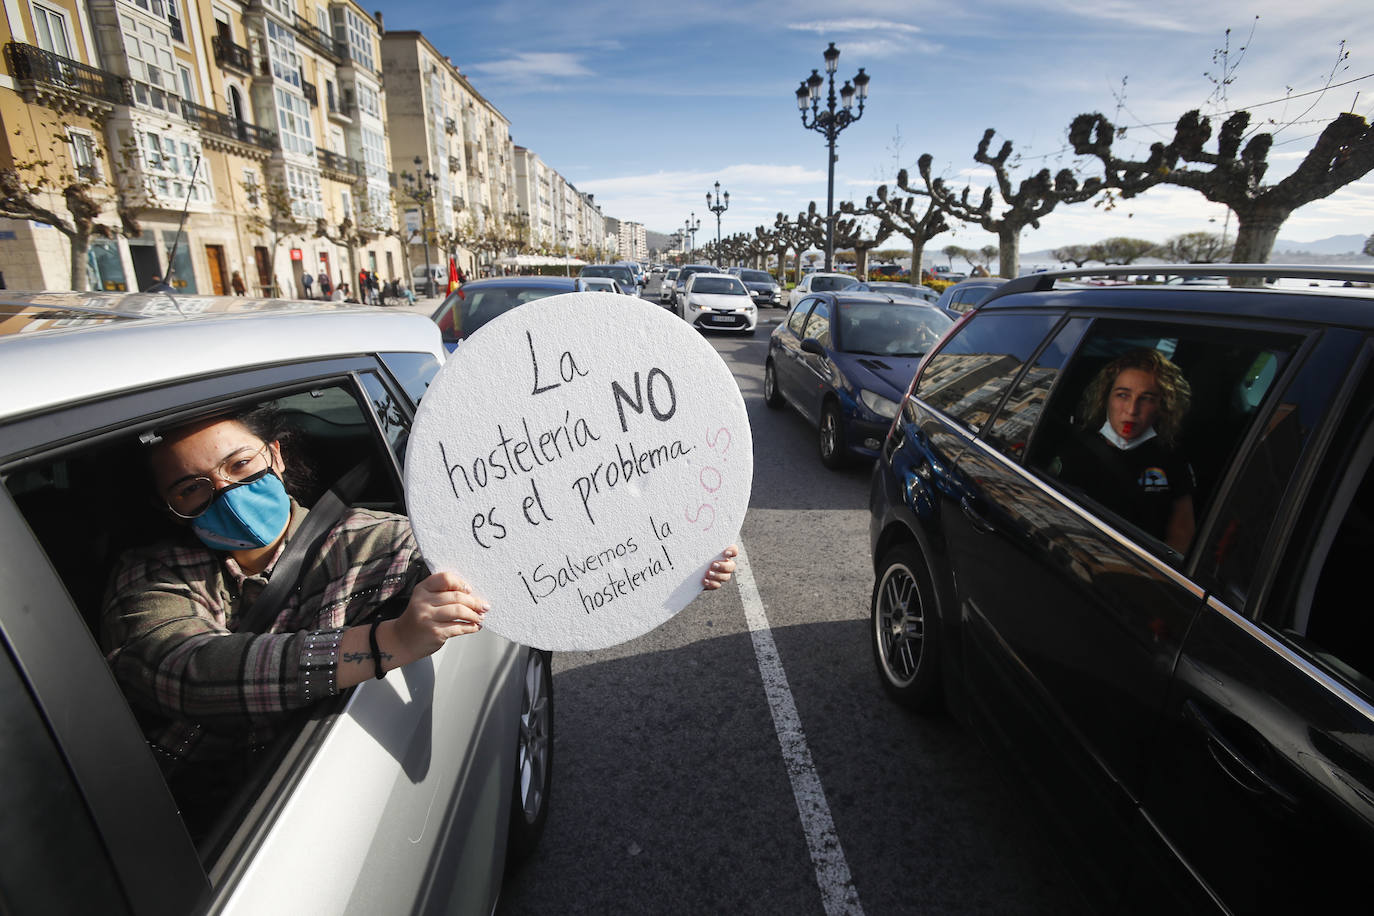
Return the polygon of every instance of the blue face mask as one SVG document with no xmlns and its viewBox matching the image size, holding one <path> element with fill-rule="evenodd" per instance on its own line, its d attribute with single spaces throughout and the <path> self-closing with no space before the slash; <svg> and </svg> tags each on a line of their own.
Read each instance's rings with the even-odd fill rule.
<svg viewBox="0 0 1374 916">
<path fill-rule="evenodd" d="M 284 531 L 290 519 L 290 501 L 281 478 L 271 471 L 266 471 L 259 478 L 219 490 L 207 510 L 192 521 L 192 530 L 206 546 L 214 550 L 230 551 L 260 548 L 273 543 Z"/>
</svg>

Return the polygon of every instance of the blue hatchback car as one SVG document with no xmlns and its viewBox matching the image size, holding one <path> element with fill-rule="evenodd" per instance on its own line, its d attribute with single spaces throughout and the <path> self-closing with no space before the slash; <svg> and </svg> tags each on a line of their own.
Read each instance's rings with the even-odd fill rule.
<svg viewBox="0 0 1374 916">
<path fill-rule="evenodd" d="M 819 451 L 822 462 L 831 469 L 843 466 L 853 455 L 873 459 L 924 354 L 935 346 L 953 321 L 940 310 L 920 302 L 848 291 L 815 293 L 801 299 L 771 335 L 765 369 L 764 392 L 767 406 L 777 409 L 789 402 L 819 428 Z"/>
</svg>

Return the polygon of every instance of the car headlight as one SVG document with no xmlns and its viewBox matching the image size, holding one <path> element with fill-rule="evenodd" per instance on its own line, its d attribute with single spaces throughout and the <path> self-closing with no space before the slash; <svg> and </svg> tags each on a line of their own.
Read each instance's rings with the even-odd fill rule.
<svg viewBox="0 0 1374 916">
<path fill-rule="evenodd" d="M 880 416 L 887 419 L 895 418 L 898 412 L 898 404 L 891 400 L 870 390 L 862 389 L 860 393 L 860 399 L 871 411 Z"/>
</svg>

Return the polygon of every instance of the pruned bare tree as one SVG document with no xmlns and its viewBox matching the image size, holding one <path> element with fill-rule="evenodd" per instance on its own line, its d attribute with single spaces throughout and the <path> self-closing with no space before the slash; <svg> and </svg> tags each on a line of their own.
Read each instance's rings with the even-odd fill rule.
<svg viewBox="0 0 1374 916">
<path fill-rule="evenodd" d="M 996 188 L 1002 208 L 995 211 L 993 187 L 985 188 L 980 202 L 970 201 L 971 188 L 967 185 L 958 196 L 938 177 L 931 174 L 932 156 L 924 153 L 917 162 L 928 193 L 942 210 L 954 218 L 974 223 L 999 237 L 999 274 L 1005 277 L 1015 277 L 1019 271 L 1020 232 L 1027 226 L 1039 229 L 1039 221 L 1061 203 L 1083 202 L 1095 196 L 1105 187 L 1099 178 L 1090 178 L 1081 183 L 1071 170 L 1066 168 L 1053 175 L 1047 167 L 1013 187 L 1009 164 L 1013 143 L 1005 140 L 996 156 L 988 151 L 996 130 L 988 128 L 978 146 L 973 159 L 993 170 Z"/>
<path fill-rule="evenodd" d="M 1213 136 L 1211 120 L 1192 109 L 1177 121 L 1172 141 L 1152 143 L 1147 157 L 1136 160 L 1116 156 L 1112 145 L 1121 133 L 1116 126 L 1100 113 L 1081 114 L 1073 120 L 1069 133 L 1069 141 L 1077 155 L 1090 155 L 1102 162 L 1105 184 L 1129 198 L 1160 184 L 1186 187 L 1230 208 L 1237 218 L 1238 229 L 1233 256 L 1239 262 L 1262 263 L 1268 259 L 1281 226 L 1298 207 L 1326 197 L 1374 170 L 1374 132 L 1364 118 L 1352 113 L 1341 113 L 1327 125 L 1292 174 L 1273 184 L 1264 183 L 1274 136 L 1266 131 L 1247 136 L 1251 114 L 1240 110 L 1227 117 L 1217 135 L 1215 150 L 1206 149 Z"/>
</svg>

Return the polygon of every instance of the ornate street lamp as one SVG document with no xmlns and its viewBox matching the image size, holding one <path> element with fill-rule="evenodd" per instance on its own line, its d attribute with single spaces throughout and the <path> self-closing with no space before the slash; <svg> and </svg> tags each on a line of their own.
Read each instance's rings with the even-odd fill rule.
<svg viewBox="0 0 1374 916">
<path fill-rule="evenodd" d="M 427 295 L 432 298 L 436 295 L 430 257 L 429 238 L 429 205 L 435 197 L 435 185 L 440 176 L 428 171 L 420 171 L 423 161 L 417 154 L 413 161 L 417 170 L 414 176 L 402 173 L 408 184 L 407 194 L 420 206 L 422 225 L 421 229 L 425 252 Z"/>
<path fill-rule="evenodd" d="M 716 214 L 717 222 L 717 235 L 716 264 L 717 268 L 721 268 L 721 215 L 728 209 L 729 201 L 729 191 L 722 193 L 720 184 L 718 180 L 714 184 L 714 203 L 711 191 L 706 192 L 706 198 L 709 210 Z"/>
<path fill-rule="evenodd" d="M 834 220 L 833 197 L 836 138 L 841 131 L 861 118 L 870 78 L 861 67 L 851 81 L 846 81 L 839 92 L 840 110 L 836 110 L 837 97 L 834 85 L 834 77 L 840 52 L 831 41 L 823 54 L 828 77 L 823 78 L 814 68 L 809 77 L 800 84 L 796 96 L 804 127 L 818 132 L 826 137 L 828 152 L 827 230 L 825 264 L 825 271 L 832 271 L 834 248 Z M 828 94 L 825 108 L 820 108 L 820 89 L 828 81 Z M 856 96 L 858 100 L 857 114 L 851 108 Z M 808 121 L 808 106 L 811 116 Z"/>
<path fill-rule="evenodd" d="M 685 221 L 684 228 L 684 237 L 687 247 L 686 258 L 687 262 L 692 260 L 692 255 L 695 250 L 695 234 L 700 226 L 700 221 L 695 216 L 694 210 L 692 211 L 688 220 Z"/>
</svg>

